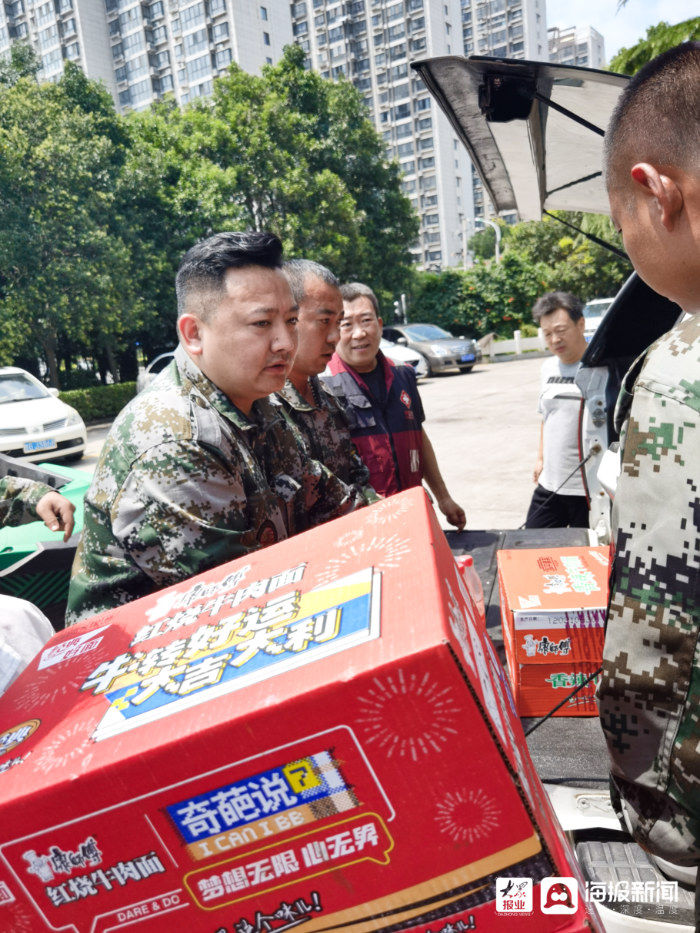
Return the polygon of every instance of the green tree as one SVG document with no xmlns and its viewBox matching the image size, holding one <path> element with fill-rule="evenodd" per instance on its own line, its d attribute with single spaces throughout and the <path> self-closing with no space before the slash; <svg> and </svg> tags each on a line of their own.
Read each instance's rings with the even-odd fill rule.
<svg viewBox="0 0 700 933">
<path fill-rule="evenodd" d="M 673 25 L 663 21 L 647 29 L 646 36 L 629 48 L 622 48 L 611 61 L 609 66 L 610 70 L 623 74 L 632 75 L 650 60 L 665 51 L 685 41 L 700 39 L 700 17 L 695 17 Z"/>
<path fill-rule="evenodd" d="M 53 384 L 60 385 L 58 356 L 62 341 L 83 347 L 98 343 L 110 357 L 124 329 L 122 308 L 129 304 L 129 250 L 114 228 L 112 192 L 123 162 L 125 138 L 109 95 L 69 62 L 64 77 L 56 84 L 37 85 L 33 78 L 20 78 L 0 91 L 0 301 L 9 336 L 1 335 L 4 358 L 35 346 L 45 358 Z"/>
</svg>

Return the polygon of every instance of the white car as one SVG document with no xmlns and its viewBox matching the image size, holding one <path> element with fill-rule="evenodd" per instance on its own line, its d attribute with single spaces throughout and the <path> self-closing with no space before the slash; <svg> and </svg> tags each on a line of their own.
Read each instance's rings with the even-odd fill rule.
<svg viewBox="0 0 700 933">
<path fill-rule="evenodd" d="M 416 377 L 419 379 L 427 376 L 429 371 L 428 363 L 424 356 L 416 351 L 400 344 L 395 343 L 382 338 L 380 344 L 380 348 L 384 355 L 392 361 L 398 364 L 407 364 L 412 366 L 416 373 Z"/>
<path fill-rule="evenodd" d="M 596 299 L 587 302 L 583 309 L 583 314 L 585 321 L 584 337 L 588 343 L 592 337 L 612 303 L 614 299 L 613 297 Z"/>
<path fill-rule="evenodd" d="M 27 461 L 55 461 L 60 459 L 77 460 L 83 456 L 87 440 L 85 424 L 77 411 L 57 398 L 58 390 L 46 388 L 39 380 L 25 370 L 14 367 L 0 367 L 0 452 Z"/>
</svg>

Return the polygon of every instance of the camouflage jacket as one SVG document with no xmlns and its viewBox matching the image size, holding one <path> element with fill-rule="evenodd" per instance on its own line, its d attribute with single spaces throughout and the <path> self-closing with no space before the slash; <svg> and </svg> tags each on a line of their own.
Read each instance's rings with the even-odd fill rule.
<svg viewBox="0 0 700 933">
<path fill-rule="evenodd" d="M 52 491 L 50 487 L 42 483 L 30 479 L 8 476 L 0 478 L 0 527 L 9 526 L 16 526 L 37 520 L 36 505 L 43 496 Z"/>
<path fill-rule="evenodd" d="M 301 435 L 308 456 L 322 463 L 347 485 L 357 487 L 364 501 L 369 504 L 380 499 L 369 483 L 369 471 L 352 441 L 343 411 L 335 398 L 317 376 L 310 379 L 316 405 L 309 404 L 289 380 L 277 396 L 281 401 L 287 415 Z"/>
<path fill-rule="evenodd" d="M 248 419 L 203 374 L 179 347 L 170 366 L 122 411 L 111 428 L 85 500 L 84 530 L 73 565 L 66 620 L 68 624 L 127 602 L 352 510 L 360 503 L 358 496 L 322 465 L 306 457 L 274 397 L 255 401 Z"/>
<path fill-rule="evenodd" d="M 620 414 L 633 388 L 631 408 L 622 440 L 622 468 L 613 508 L 614 557 L 602 679 L 598 689 L 599 712 L 611 759 L 611 793 L 619 816 L 644 848 L 677 864 L 700 863 L 700 491 L 700 313 L 669 331 L 648 350 L 644 362 L 630 370 L 617 407 Z"/>
</svg>

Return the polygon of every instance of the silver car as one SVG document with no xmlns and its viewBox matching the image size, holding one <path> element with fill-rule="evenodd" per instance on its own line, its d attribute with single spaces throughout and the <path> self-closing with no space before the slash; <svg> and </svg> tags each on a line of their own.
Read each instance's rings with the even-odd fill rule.
<svg viewBox="0 0 700 933">
<path fill-rule="evenodd" d="M 427 361 L 430 375 L 457 368 L 461 372 L 469 372 L 481 358 L 481 351 L 474 339 L 456 337 L 431 322 L 384 326 L 383 335 L 385 339 L 406 346 L 422 355 Z"/>
</svg>

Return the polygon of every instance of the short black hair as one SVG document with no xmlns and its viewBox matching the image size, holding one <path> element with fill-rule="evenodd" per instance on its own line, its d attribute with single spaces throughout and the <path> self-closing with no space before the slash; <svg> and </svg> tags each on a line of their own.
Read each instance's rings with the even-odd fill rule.
<svg viewBox="0 0 700 933">
<path fill-rule="evenodd" d="M 289 282 L 295 302 L 298 306 L 303 300 L 305 293 L 305 281 L 310 278 L 316 278 L 325 284 L 338 289 L 340 284 L 336 276 L 326 267 L 312 260 L 295 258 L 284 262 L 283 270 Z"/>
<path fill-rule="evenodd" d="M 532 315 L 535 322 L 539 325 L 543 317 L 560 309 L 566 310 L 571 320 L 575 322 L 583 317 L 583 302 L 571 293 L 562 291 L 553 291 L 545 294 L 538 299 L 533 308 Z"/>
<path fill-rule="evenodd" d="M 176 278 L 176 288 L 178 317 L 187 311 L 194 311 L 192 298 L 197 297 L 196 313 L 204 321 L 210 313 L 223 292 L 225 274 L 229 269 L 257 266 L 273 269 L 282 268 L 283 260 L 282 245 L 278 237 L 271 233 L 254 231 L 234 231 L 215 234 L 198 242 L 186 252 L 181 261 Z"/>
<path fill-rule="evenodd" d="M 378 320 L 380 317 L 379 304 L 375 294 L 370 287 L 362 283 L 357 282 L 353 282 L 342 285 L 340 291 L 344 301 L 349 303 L 361 297 L 366 297 L 370 300 Z"/>
<path fill-rule="evenodd" d="M 608 125 L 604 142 L 604 161 L 607 186 L 619 185 L 627 168 L 639 161 L 658 165 L 674 165 L 685 168 L 696 167 L 700 159 L 700 41 L 690 41 L 674 47 L 651 60 L 634 75 L 621 93 Z"/>
</svg>

